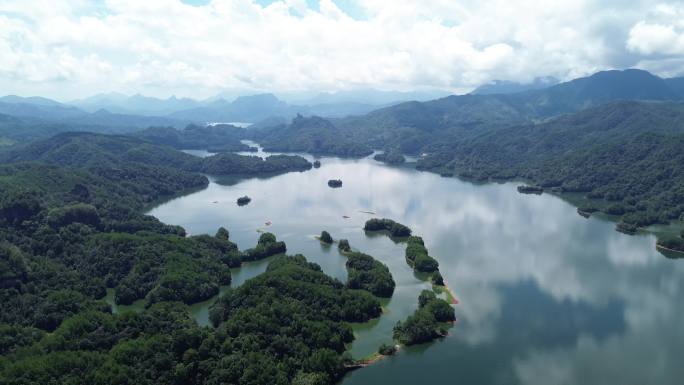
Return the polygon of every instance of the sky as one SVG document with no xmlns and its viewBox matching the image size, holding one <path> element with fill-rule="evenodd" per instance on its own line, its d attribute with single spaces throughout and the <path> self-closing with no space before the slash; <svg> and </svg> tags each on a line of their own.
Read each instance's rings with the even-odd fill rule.
<svg viewBox="0 0 684 385">
<path fill-rule="evenodd" d="M 141 93 L 159 97 L 177 96 L 204 98 L 223 92 L 230 93 L 324 91 L 367 89 L 410 91 L 441 89 L 460 94 L 494 79 L 527 82 L 542 75 L 567 80 L 605 69 L 642 68 L 664 77 L 684 75 L 684 1 L 603 0 L 279 0 L 0 0 L 0 94 L 41 95 L 65 101 L 103 92 Z"/>
</svg>

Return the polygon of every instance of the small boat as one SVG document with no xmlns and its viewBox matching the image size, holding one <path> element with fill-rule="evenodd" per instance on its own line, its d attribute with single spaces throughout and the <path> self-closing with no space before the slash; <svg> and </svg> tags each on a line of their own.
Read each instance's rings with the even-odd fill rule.
<svg viewBox="0 0 684 385">
<path fill-rule="evenodd" d="M 269 226 L 273 223 L 270 221 L 271 220 L 265 222 L 266 227 L 267 226 Z"/>
<path fill-rule="evenodd" d="M 218 201 L 214 201 L 211 203 L 215 204 L 220 203 Z"/>
<path fill-rule="evenodd" d="M 341 216 L 345 219 L 349 219 L 350 217 L 346 215 Z"/>
</svg>

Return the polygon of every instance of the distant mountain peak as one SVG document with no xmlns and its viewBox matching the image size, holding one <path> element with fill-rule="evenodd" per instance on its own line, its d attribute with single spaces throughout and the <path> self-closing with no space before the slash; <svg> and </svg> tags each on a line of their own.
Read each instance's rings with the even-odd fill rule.
<svg viewBox="0 0 684 385">
<path fill-rule="evenodd" d="M 238 103 L 247 101 L 270 102 L 279 102 L 280 100 L 272 93 L 261 93 L 259 94 L 241 96 L 237 97 L 234 101 L 234 103 Z"/>
<path fill-rule="evenodd" d="M 63 106 L 62 103 L 58 102 L 54 100 L 42 97 L 35 96 L 29 97 L 23 97 L 15 95 L 9 95 L 0 97 L 0 102 L 9 103 L 20 104 L 18 103 L 45 106 Z"/>
<path fill-rule="evenodd" d="M 471 94 L 478 95 L 509 94 L 521 92 L 546 88 L 553 86 L 559 83 L 559 79 L 552 76 L 536 77 L 531 83 L 521 83 L 513 81 L 501 80 L 494 80 L 487 84 L 482 85 L 475 89 Z"/>
</svg>

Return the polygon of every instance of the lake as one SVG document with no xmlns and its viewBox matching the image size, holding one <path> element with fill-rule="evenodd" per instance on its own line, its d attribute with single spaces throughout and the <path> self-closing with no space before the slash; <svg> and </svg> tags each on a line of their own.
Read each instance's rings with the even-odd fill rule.
<svg viewBox="0 0 684 385">
<path fill-rule="evenodd" d="M 222 225 L 230 231 L 230 238 L 243 249 L 255 246 L 261 231 L 270 231 L 287 244 L 289 254 L 302 253 L 331 276 L 346 280 L 345 257 L 334 247 L 324 246 L 314 237 L 326 229 L 334 239 L 347 238 L 353 248 L 373 256 L 389 266 L 397 285 L 394 296 L 384 304 L 385 314 L 378 320 L 354 326 L 356 338 L 350 349 L 356 359 L 373 354 L 381 343 L 391 343 L 391 327 L 416 309 L 418 293 L 431 286 L 414 275 L 404 260 L 404 245 L 381 235 L 366 235 L 361 227 L 371 217 L 388 217 L 411 227 L 416 235 L 422 236 L 431 255 L 439 261 L 442 274 L 460 302 L 455 308 L 458 320 L 448 337 L 431 344 L 402 349 L 397 355 L 348 374 L 342 384 L 415 384 L 419 382 L 479 384 L 679 384 L 684 376 L 684 367 L 679 361 L 684 355 L 684 300 L 684 261 L 666 258 L 655 250 L 655 236 L 644 234 L 630 236 L 614 231 L 614 223 L 595 217 L 586 219 L 578 215 L 574 206 L 553 195 L 524 195 L 516 192 L 517 183 L 478 184 L 416 171 L 407 167 L 389 167 L 368 158 L 359 160 L 321 158 L 322 168 L 261 179 L 248 179 L 226 187 L 213 181 L 206 189 L 164 203 L 149 212 L 164 222 L 183 226 L 190 234 L 213 233 Z M 264 271 L 269 261 L 259 261 L 233 271 L 234 285 Z M 211 300 L 191 307 L 197 321 L 205 324 Z M 328 179 L 343 179 L 343 188 L 328 188 Z M 252 203 L 241 207 L 236 205 L 237 197 L 249 195 Z"/>
</svg>

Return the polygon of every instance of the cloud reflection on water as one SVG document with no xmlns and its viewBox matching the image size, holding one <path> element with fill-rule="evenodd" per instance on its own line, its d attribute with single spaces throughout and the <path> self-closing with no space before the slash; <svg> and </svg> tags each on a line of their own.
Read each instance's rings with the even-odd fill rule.
<svg viewBox="0 0 684 385">
<path fill-rule="evenodd" d="M 439 381 L 458 376 L 476 383 L 572 384 L 577 383 L 672 383 L 683 374 L 676 361 L 684 351 L 684 336 L 678 331 L 682 313 L 684 267 L 679 261 L 666 259 L 654 250 L 655 238 L 647 235 L 629 236 L 614 231 L 614 225 L 597 218 L 581 218 L 569 204 L 551 195 L 531 196 L 516 193 L 514 183 L 478 185 L 403 168 L 385 167 L 372 160 L 344 160 L 324 158 L 322 168 L 270 178 L 245 180 L 233 186 L 210 185 L 208 189 L 174 200 L 155 209 L 151 213 L 166 222 L 185 226 L 192 233 L 214 233 L 218 226 L 226 226 L 241 248 L 251 247 L 259 236 L 255 229 L 263 227 L 266 220 L 274 221 L 269 230 L 287 242 L 290 252 L 301 252 L 322 265 L 326 272 L 344 280 L 344 259 L 335 252 L 323 252 L 311 238 L 324 229 L 387 262 L 399 284 L 394 306 L 409 313 L 414 306 L 414 281 L 403 260 L 402 245 L 394 245 L 386 239 L 367 238 L 360 229 L 369 215 L 358 211 L 370 211 L 406 224 L 424 238 L 430 253 L 439 260 L 443 274 L 462 302 L 456 308 L 460 322 L 445 341 L 413 353 L 409 352 L 352 374 L 344 384 L 370 383 L 377 378 L 390 378 L 393 384 L 411 383 L 414 366 L 419 364 L 425 380 L 439 364 Z M 250 206 L 236 207 L 235 199 L 245 194 L 253 198 Z M 332 178 L 344 180 L 342 189 L 330 189 L 325 182 Z M 447 361 L 468 358 L 469 368 Z M 395 313 L 385 322 L 394 321 Z M 397 301 L 411 301 L 400 306 Z"/>
</svg>

